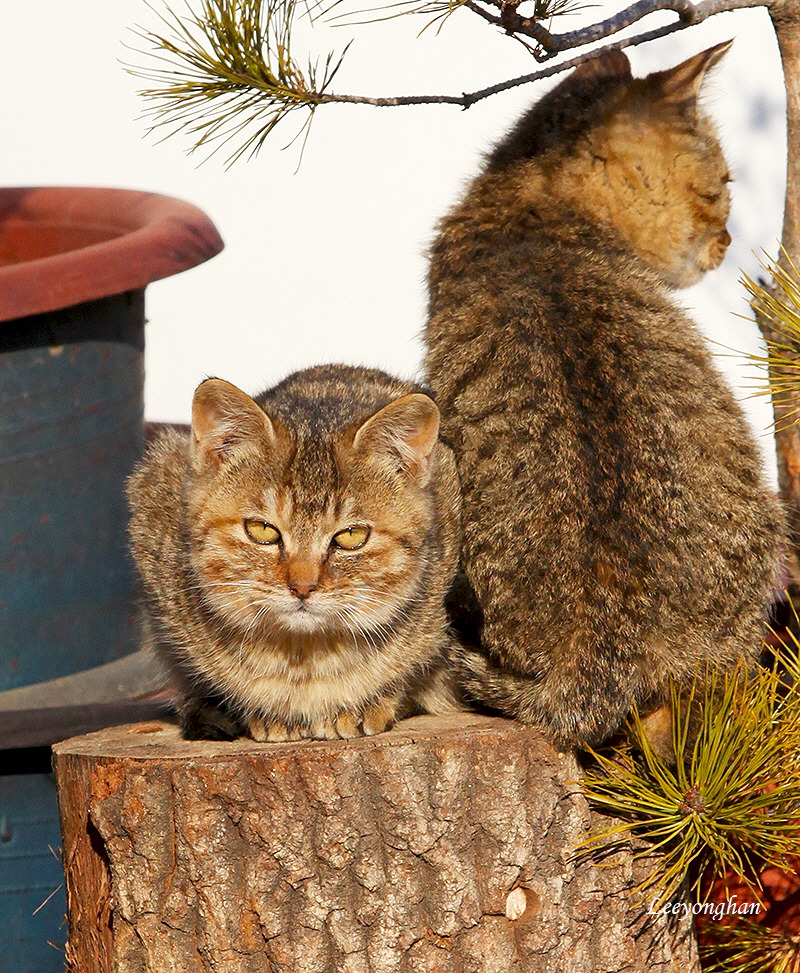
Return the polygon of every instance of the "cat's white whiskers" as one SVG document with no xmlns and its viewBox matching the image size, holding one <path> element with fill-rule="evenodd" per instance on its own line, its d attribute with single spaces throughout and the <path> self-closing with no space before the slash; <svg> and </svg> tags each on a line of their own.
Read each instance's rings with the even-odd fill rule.
<svg viewBox="0 0 800 973">
<path fill-rule="evenodd" d="M 202 591 L 211 588 L 225 587 L 230 588 L 242 588 L 249 589 L 253 587 L 251 581 L 229 581 L 212 581 L 200 582 L 196 584 L 183 586 L 175 589 L 185 593 L 198 590 Z"/>
<path fill-rule="evenodd" d="M 272 606 L 263 599 L 254 599 L 246 604 L 234 608 L 228 607 L 224 614 L 227 622 L 237 627 L 241 624 L 246 623 L 245 633 L 248 633 L 261 615 L 270 611 Z"/>
<path fill-rule="evenodd" d="M 243 664 L 244 652 L 244 647 L 247 641 L 251 631 L 258 623 L 260 617 L 267 614 L 270 610 L 269 604 L 264 603 L 256 612 L 243 634 L 239 647 L 238 655 L 240 664 Z"/>
<path fill-rule="evenodd" d="M 444 592 L 455 568 L 456 476 L 447 448 L 438 443 L 439 412 L 433 401 L 416 387 L 371 370 L 334 366 L 306 371 L 282 383 L 260 404 L 226 382 L 212 378 L 200 385 L 193 404 L 193 437 L 170 432 L 152 445 L 130 484 L 133 551 L 157 620 L 175 647 L 171 656 L 176 668 L 196 673 L 195 687 L 187 692 L 204 706 L 206 694 L 218 694 L 245 733 L 248 717 L 300 726 L 341 711 L 356 713 L 387 690 L 396 693 L 404 675 L 437 652 L 426 629 L 394 630 L 421 605 L 439 618 Z M 248 442 L 249 455 L 269 444 L 277 463 L 245 463 L 230 445 Z M 435 546 L 435 576 L 430 574 L 424 550 L 400 538 L 419 535 Z M 319 579 L 304 598 L 291 577 Z M 410 481 L 424 462 L 432 472 L 425 484 Z M 365 549 L 347 547 L 363 533 Z M 398 476 L 398 456 L 408 475 Z"/>
</svg>

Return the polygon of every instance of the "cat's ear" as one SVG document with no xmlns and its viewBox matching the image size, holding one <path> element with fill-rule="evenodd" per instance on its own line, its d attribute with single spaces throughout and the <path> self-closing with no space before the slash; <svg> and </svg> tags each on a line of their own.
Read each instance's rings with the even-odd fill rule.
<svg viewBox="0 0 800 973">
<path fill-rule="evenodd" d="M 651 79 L 655 84 L 658 96 L 662 103 L 675 106 L 691 106 L 696 105 L 699 94 L 708 71 L 718 64 L 733 44 L 732 39 L 701 52 L 672 68 L 652 75 Z"/>
<path fill-rule="evenodd" d="M 616 49 L 605 51 L 598 56 L 581 64 L 576 68 L 571 77 L 583 79 L 596 78 L 616 78 L 624 80 L 632 78 L 630 63 L 623 51 Z"/>
<path fill-rule="evenodd" d="M 354 448 L 363 453 L 367 451 L 383 453 L 396 462 L 411 476 L 420 476 L 426 472 L 430 455 L 437 441 L 440 421 L 439 409 L 429 396 L 419 393 L 412 393 L 395 400 L 368 418 L 357 431 L 353 443 Z"/>
<path fill-rule="evenodd" d="M 275 438 L 275 432 L 271 421 L 261 408 L 245 393 L 232 384 L 218 378 L 210 378 L 201 383 L 195 391 L 192 408 L 192 462 L 198 468 L 210 463 L 217 465 L 226 459 L 234 449 L 247 442 L 255 442 L 262 446 L 271 444 Z"/>
</svg>

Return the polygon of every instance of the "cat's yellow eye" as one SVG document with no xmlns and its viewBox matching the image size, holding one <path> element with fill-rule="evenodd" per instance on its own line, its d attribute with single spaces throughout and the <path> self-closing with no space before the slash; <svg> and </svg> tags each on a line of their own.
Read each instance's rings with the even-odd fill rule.
<svg viewBox="0 0 800 973">
<path fill-rule="evenodd" d="M 279 542 L 281 538 L 280 532 L 273 526 L 266 522 L 254 519 L 249 519 L 244 521 L 244 529 L 250 539 L 257 543 L 267 545 L 275 544 Z"/>
<path fill-rule="evenodd" d="M 370 532 L 369 528 L 360 526 L 353 526 L 338 532 L 333 538 L 333 545 L 345 550 L 355 550 L 361 548 L 369 538 Z"/>
</svg>

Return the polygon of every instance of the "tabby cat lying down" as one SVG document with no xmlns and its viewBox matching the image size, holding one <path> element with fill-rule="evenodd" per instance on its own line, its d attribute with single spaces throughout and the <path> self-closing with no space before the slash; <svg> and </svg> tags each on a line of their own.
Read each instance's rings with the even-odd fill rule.
<svg viewBox="0 0 800 973">
<path fill-rule="evenodd" d="M 459 497 L 452 452 L 438 440 L 439 412 L 432 400 L 416 388 L 379 372 L 346 366 L 324 366 L 297 373 L 254 400 L 229 383 L 210 378 L 195 391 L 191 435 L 169 431 L 155 442 L 130 480 L 131 541 L 157 638 L 183 691 L 180 720 L 189 738 L 229 738 L 245 734 L 259 740 L 350 737 L 380 732 L 411 711 L 444 711 L 456 705 L 444 659 L 450 639 L 443 603 L 458 561 Z"/>
</svg>

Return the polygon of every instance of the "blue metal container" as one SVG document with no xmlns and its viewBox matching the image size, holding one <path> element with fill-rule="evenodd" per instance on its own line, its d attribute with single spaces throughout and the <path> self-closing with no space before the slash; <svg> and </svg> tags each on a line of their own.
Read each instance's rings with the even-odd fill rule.
<svg viewBox="0 0 800 973">
<path fill-rule="evenodd" d="M 126 545 L 127 512 L 123 486 L 143 448 L 143 386 L 144 302 L 141 290 L 12 322 L 0 332 L 0 691 L 65 675 L 99 664 L 138 648 L 134 570 Z M 0 920 L 7 934 L 0 938 L 0 973 L 56 973 L 64 968 L 66 904 L 60 858 L 60 832 L 53 777 L 46 773 L 7 773 L 22 768 L 23 751 L 14 751 L 5 763 L 0 753 Z M 41 752 L 29 751 L 30 764 L 42 766 Z"/>
<path fill-rule="evenodd" d="M 0 188 L 0 715 L 3 711 L 3 692 L 82 671 L 138 649 L 134 569 L 127 550 L 127 510 L 124 483 L 143 447 L 144 289 L 148 283 L 197 265 L 220 251 L 223 243 L 209 219 L 192 205 L 150 193 L 88 188 Z M 65 910 L 58 813 L 48 748 L 28 749 L 25 740 L 4 741 L 0 735 L 0 973 L 59 973 L 64 969 Z"/>
<path fill-rule="evenodd" d="M 0 973 L 63 973 L 66 935 L 64 880 L 60 856 L 61 839 L 55 799 L 55 785 L 50 773 L 25 773 L 21 774 L 0 774 L 0 918 L 4 931 L 0 944 Z M 31 754 L 31 764 L 41 764 L 41 756 Z M 31 752 L 21 751 L 26 757 Z"/>
<path fill-rule="evenodd" d="M 0 690 L 66 675 L 113 659 L 138 647 L 134 571 L 127 549 L 124 484 L 143 446 L 144 312 L 142 290 L 24 319 L 0 330 L 0 665 Z"/>
</svg>

